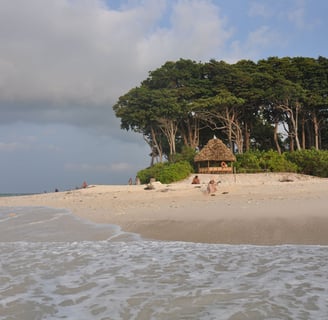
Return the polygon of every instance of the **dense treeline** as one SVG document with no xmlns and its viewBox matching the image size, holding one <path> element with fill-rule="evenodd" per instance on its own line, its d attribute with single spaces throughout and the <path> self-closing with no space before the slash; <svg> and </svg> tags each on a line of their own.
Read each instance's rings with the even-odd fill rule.
<svg viewBox="0 0 328 320">
<path fill-rule="evenodd" d="M 166 62 L 162 67 L 150 72 L 148 78 L 138 86 L 121 96 L 113 108 L 117 117 L 121 118 L 121 128 L 141 133 L 151 149 L 151 164 L 167 159 L 171 159 L 185 147 L 202 148 L 214 135 L 224 141 L 234 153 L 242 154 L 251 150 L 275 150 L 280 154 L 287 150 L 291 151 L 307 149 L 323 150 L 328 148 L 328 59 L 323 57 L 317 59 L 304 57 L 286 58 L 271 57 L 256 63 L 249 60 L 242 60 L 234 64 L 214 60 L 204 63 L 181 59 L 175 62 Z"/>
<path fill-rule="evenodd" d="M 237 160 L 234 164 L 235 172 L 240 173 L 275 172 L 292 172 L 328 178 L 328 150 L 303 149 L 296 151 L 279 153 L 273 150 L 263 151 L 255 150 L 237 154 Z M 137 175 L 142 183 L 148 183 L 152 177 L 163 183 L 169 183 L 187 178 L 191 173 L 195 172 L 194 163 L 195 150 L 186 149 L 190 151 L 179 154 L 176 162 L 170 162 L 158 163 L 148 168 L 139 171 Z"/>
</svg>

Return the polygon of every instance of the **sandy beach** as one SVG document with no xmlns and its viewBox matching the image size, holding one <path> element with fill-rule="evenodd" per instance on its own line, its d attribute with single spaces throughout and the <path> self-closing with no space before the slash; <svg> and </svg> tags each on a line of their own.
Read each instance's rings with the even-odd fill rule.
<svg viewBox="0 0 328 320">
<path fill-rule="evenodd" d="M 230 244 L 247 244 L 264 245 L 299 244 L 328 245 L 328 179 L 288 173 L 263 173 L 251 174 L 199 175 L 201 184 L 191 185 L 192 176 L 183 181 L 166 185 L 155 181 L 153 190 L 146 190 L 146 185 L 90 185 L 84 189 L 25 196 L 0 198 L 0 206 L 43 206 L 57 208 L 68 208 L 73 214 L 98 223 L 107 223 L 119 225 L 125 231 L 137 233 L 148 239 Z M 210 196 L 206 191 L 207 184 L 212 177 L 218 183 L 218 190 Z"/>
</svg>

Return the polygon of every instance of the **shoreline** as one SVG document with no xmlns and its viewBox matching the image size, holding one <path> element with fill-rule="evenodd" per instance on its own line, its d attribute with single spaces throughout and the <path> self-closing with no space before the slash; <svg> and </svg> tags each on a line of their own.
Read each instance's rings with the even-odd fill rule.
<svg viewBox="0 0 328 320">
<path fill-rule="evenodd" d="M 199 174 L 201 185 L 191 185 L 192 176 L 183 181 L 166 185 L 155 182 L 153 190 L 145 190 L 146 185 L 97 185 L 77 190 L 22 196 L 0 197 L 0 206 L 12 207 L 19 206 L 41 206 L 68 209 L 75 215 L 94 222 L 111 224 L 120 226 L 123 231 L 136 233 L 147 239 L 174 241 L 232 244 L 272 245 L 291 244 L 314 245 L 328 245 L 328 197 L 328 179 L 290 173 L 258 173 L 254 174 L 235 174 L 213 175 Z M 206 194 L 207 183 L 212 178 L 220 181 L 217 192 L 213 195 Z"/>
</svg>

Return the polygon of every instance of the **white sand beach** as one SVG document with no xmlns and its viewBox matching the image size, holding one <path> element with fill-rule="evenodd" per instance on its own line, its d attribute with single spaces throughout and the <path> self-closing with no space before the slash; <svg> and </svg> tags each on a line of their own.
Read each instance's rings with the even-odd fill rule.
<svg viewBox="0 0 328 320">
<path fill-rule="evenodd" d="M 328 179 L 289 173 L 258 173 L 256 174 L 234 174 L 211 175 L 199 174 L 201 185 L 191 185 L 192 176 L 184 181 L 166 185 L 155 181 L 153 190 L 146 190 L 146 185 L 90 185 L 84 189 L 35 195 L 0 198 L 0 206 L 43 206 L 69 209 L 74 214 L 98 223 L 106 223 L 119 225 L 125 231 L 137 233 L 148 239 L 211 243 L 268 245 L 287 244 L 305 244 L 328 245 Z M 209 195 L 206 191 L 207 184 L 212 177 L 218 183 L 218 189 L 215 194 Z"/>
</svg>

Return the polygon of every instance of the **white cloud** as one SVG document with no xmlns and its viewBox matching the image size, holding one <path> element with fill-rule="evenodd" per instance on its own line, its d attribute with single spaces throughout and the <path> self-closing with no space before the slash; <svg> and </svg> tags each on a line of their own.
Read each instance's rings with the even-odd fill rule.
<svg viewBox="0 0 328 320">
<path fill-rule="evenodd" d="M 0 95 L 1 100 L 16 101 L 50 101 L 55 104 L 68 103 L 106 103 L 131 86 L 150 70 L 146 68 L 169 56 L 185 55 L 189 52 L 201 58 L 210 48 L 222 46 L 228 35 L 217 15 L 216 8 L 208 2 L 200 1 L 178 1 L 174 9 L 171 28 L 166 30 L 154 29 L 155 24 L 164 13 L 165 7 L 162 2 L 146 1 L 143 6 L 133 7 L 125 11 L 116 11 L 106 8 L 101 1 L 88 1 L 50 0 L 46 1 L 32 0 L 24 2 L 12 0 L 2 4 L 0 20 L 0 30 L 7 30 L 5 36 L 1 35 L 0 72 L 1 76 Z M 142 57 L 151 57 L 151 61 Z"/>
<path fill-rule="evenodd" d="M 316 29 L 320 32 L 321 32 L 320 28 L 322 28 L 323 24 L 324 24 L 321 18 L 316 17 L 314 20 L 311 16 L 310 10 L 309 6 L 313 6 L 313 3 L 309 1 L 301 0 L 295 0 L 295 7 L 291 10 L 287 12 L 287 17 L 288 21 L 298 29 L 302 31 L 313 31 Z M 325 10 L 326 8 L 327 10 L 327 4 L 326 6 Z"/>
<path fill-rule="evenodd" d="M 303 29 L 307 24 L 305 18 L 306 20 L 306 14 L 304 5 L 304 1 L 301 1 L 296 8 L 295 8 L 291 11 L 288 12 L 287 15 L 288 20 L 298 28 L 301 29 Z"/>
<path fill-rule="evenodd" d="M 96 126 L 100 124 L 110 132 L 120 131 L 118 122 L 111 109 L 118 97 L 145 79 L 149 72 L 168 60 L 190 57 L 196 60 L 202 60 L 215 57 L 218 51 L 223 50 L 231 32 L 225 25 L 225 20 L 220 17 L 218 9 L 211 1 L 200 0 L 154 1 L 135 1 L 115 10 L 107 6 L 105 2 L 98 0 L 73 1 L 69 0 L 31 0 L 27 1 L 13 0 L 2 0 L 0 15 L 0 31 L 0 108 L 2 112 L 1 123 L 18 121 L 69 123 L 82 126 Z M 166 18 L 171 19 L 168 24 Z"/>
<path fill-rule="evenodd" d="M 168 60 L 176 60 L 180 58 L 189 58 L 197 60 L 206 60 L 214 57 L 219 52 L 224 50 L 227 40 L 232 36 L 232 31 L 226 25 L 225 19 L 220 16 L 218 8 L 208 1 L 192 1 L 180 0 L 172 7 L 172 14 L 170 17 L 170 25 L 164 28 L 159 28 L 142 41 L 138 46 L 138 54 L 141 65 L 145 65 L 148 61 L 153 67 L 158 66 L 159 61 L 163 63 Z"/>
<path fill-rule="evenodd" d="M 308 6 L 312 6 L 314 4 L 309 1 L 304 0 L 282 1 L 272 1 L 268 0 L 264 2 L 255 1 L 250 3 L 249 11 L 248 12 L 249 16 L 254 18 L 259 17 L 268 20 L 272 19 L 272 24 L 277 22 L 278 27 L 282 24 L 289 23 L 289 28 L 295 28 L 300 30 L 307 29 L 312 29 L 318 26 L 322 23 L 317 20 L 315 21 L 309 17 L 308 13 L 309 9 Z"/>
<path fill-rule="evenodd" d="M 261 53 L 266 50 L 269 50 L 273 48 L 282 47 L 286 45 L 286 39 L 276 31 L 272 29 L 268 26 L 262 25 L 253 31 L 248 33 L 247 37 L 244 42 L 239 41 L 237 40 L 231 43 L 231 52 L 230 59 L 225 59 L 231 63 L 243 59 L 247 59 L 256 60 L 262 58 Z"/>
<path fill-rule="evenodd" d="M 1 11 L 1 29 L 9 31 L 10 37 L 1 40 L 1 75 L 7 81 L 2 81 L 1 92 L 2 99 L 19 101 L 50 102 L 56 105 L 63 104 L 98 104 L 107 103 L 115 92 L 114 80 L 120 82 L 122 75 L 119 71 L 125 58 L 131 58 L 125 52 L 133 55 L 133 50 L 126 50 L 130 44 L 132 48 L 134 43 L 129 43 L 133 38 L 133 34 L 127 37 L 127 29 L 123 26 L 130 26 L 135 18 L 133 14 L 108 11 L 96 1 L 86 1 L 74 2 L 66 0 L 59 1 L 55 0 L 41 1 L 34 0 L 17 4 L 15 0 L 8 3 Z M 136 35 L 139 31 L 134 27 L 133 31 Z M 16 20 L 2 19 L 7 16 Z M 14 22 L 14 32 L 10 32 Z"/>
<path fill-rule="evenodd" d="M 272 16 L 273 14 L 273 12 L 272 7 L 268 6 L 266 3 L 260 2 L 251 2 L 250 5 L 248 13 L 250 17 L 257 17 L 268 18 Z"/>
<path fill-rule="evenodd" d="M 279 35 L 268 26 L 261 26 L 261 27 L 254 31 L 249 33 L 248 39 L 247 42 L 249 47 L 252 48 L 257 48 L 259 49 L 269 47 L 275 45 L 279 39 Z"/>
</svg>

